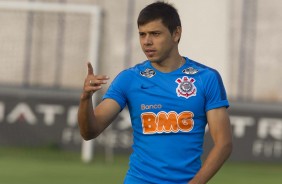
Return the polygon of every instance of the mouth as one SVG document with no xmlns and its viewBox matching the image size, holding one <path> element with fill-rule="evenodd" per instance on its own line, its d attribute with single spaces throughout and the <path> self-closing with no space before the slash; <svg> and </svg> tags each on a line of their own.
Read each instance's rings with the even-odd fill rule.
<svg viewBox="0 0 282 184">
<path fill-rule="evenodd" d="M 144 51 L 147 57 L 151 57 L 155 55 L 156 51 L 157 50 L 149 49 L 145 49 L 145 51 Z"/>
</svg>

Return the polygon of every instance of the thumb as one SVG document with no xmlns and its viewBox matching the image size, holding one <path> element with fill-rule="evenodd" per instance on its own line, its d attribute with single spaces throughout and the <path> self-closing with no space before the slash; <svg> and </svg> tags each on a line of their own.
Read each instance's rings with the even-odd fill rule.
<svg viewBox="0 0 282 184">
<path fill-rule="evenodd" d="M 88 62 L 87 65 L 88 71 L 88 75 L 93 75 L 94 74 L 93 69 L 93 68 L 90 62 Z"/>
</svg>

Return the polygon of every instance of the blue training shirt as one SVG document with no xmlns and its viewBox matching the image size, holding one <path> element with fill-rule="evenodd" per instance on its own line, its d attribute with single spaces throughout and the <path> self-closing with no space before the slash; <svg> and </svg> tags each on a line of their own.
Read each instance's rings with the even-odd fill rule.
<svg viewBox="0 0 282 184">
<path fill-rule="evenodd" d="M 207 121 L 206 112 L 212 109 L 222 107 L 228 107 L 229 105 L 221 77 L 217 71 L 211 68 L 187 58 L 185 58 L 185 64 L 178 69 L 169 73 L 163 73 L 155 69 L 148 60 L 142 63 L 121 72 L 114 80 L 103 98 L 110 98 L 116 101 L 122 109 L 127 105 L 129 109 L 133 131 L 133 151 L 130 157 L 129 169 L 123 184 L 185 184 L 192 179 L 201 167 L 201 160 L 203 141 Z"/>
</svg>

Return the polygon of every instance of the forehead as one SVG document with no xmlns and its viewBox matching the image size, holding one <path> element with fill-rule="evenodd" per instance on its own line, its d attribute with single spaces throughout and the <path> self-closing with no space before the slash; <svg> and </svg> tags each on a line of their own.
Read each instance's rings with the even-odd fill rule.
<svg viewBox="0 0 282 184">
<path fill-rule="evenodd" d="M 167 30 L 168 32 L 167 26 L 166 28 L 162 22 L 162 20 L 158 19 L 159 20 L 154 20 L 147 23 L 143 25 L 139 25 L 138 30 L 139 28 L 139 32 L 143 32 L 156 31 L 162 31 Z"/>
</svg>

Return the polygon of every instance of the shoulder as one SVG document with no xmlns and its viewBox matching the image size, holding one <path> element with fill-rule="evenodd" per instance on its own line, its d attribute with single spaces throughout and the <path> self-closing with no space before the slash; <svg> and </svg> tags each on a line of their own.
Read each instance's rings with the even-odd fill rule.
<svg viewBox="0 0 282 184">
<path fill-rule="evenodd" d="M 137 64 L 134 66 L 126 69 L 120 72 L 117 76 L 118 77 L 123 77 L 121 78 L 128 77 L 138 76 L 142 75 L 142 72 L 146 71 L 147 67 L 148 68 L 149 61 L 147 60 L 142 62 L 138 64 Z"/>
<path fill-rule="evenodd" d="M 218 72 L 217 70 L 213 68 L 198 62 L 193 60 L 189 60 L 189 61 L 193 67 L 194 68 L 199 71 L 200 74 L 217 74 Z"/>
<path fill-rule="evenodd" d="M 189 73 L 188 74 L 192 72 L 192 74 L 201 78 L 201 80 L 208 81 L 213 78 L 214 79 L 221 79 L 221 77 L 219 73 L 216 69 L 213 68 L 198 62 L 190 59 L 188 59 L 189 65 L 189 67 L 184 70 L 187 70 L 182 72 L 187 73 Z"/>
</svg>

